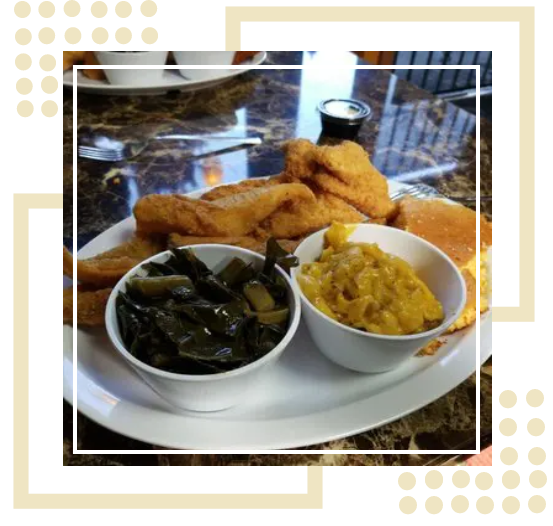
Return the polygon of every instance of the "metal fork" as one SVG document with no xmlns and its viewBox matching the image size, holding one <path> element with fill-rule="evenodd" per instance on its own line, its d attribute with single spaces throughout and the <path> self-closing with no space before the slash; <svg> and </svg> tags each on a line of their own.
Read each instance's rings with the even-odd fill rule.
<svg viewBox="0 0 553 526">
<path fill-rule="evenodd" d="M 199 141 L 207 142 L 211 141 L 232 142 L 232 148 L 248 145 L 258 145 L 262 143 L 261 137 L 236 137 L 214 136 L 176 135 L 165 135 L 151 138 L 143 141 L 135 140 L 124 143 L 116 142 L 113 148 L 100 147 L 96 146 L 78 145 L 78 153 L 79 157 L 100 161 L 115 162 L 135 158 L 144 151 L 153 140 L 176 140 Z M 230 148 L 229 144 L 224 146 L 223 150 Z"/>
<path fill-rule="evenodd" d="M 396 201 L 408 196 L 421 199 L 436 198 L 448 199 L 464 203 L 475 203 L 477 199 L 475 196 L 451 196 L 442 194 L 432 187 L 422 183 L 407 186 L 391 194 L 391 200 Z M 492 201 L 492 196 L 490 195 L 480 195 L 480 201 Z"/>
</svg>

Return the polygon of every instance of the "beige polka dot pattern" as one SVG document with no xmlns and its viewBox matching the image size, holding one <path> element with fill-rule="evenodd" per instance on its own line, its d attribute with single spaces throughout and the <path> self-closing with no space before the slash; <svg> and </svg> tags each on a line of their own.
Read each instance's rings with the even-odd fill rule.
<svg viewBox="0 0 553 526">
<path fill-rule="evenodd" d="M 441 512 L 443 508 L 443 504 L 441 499 L 440 498 L 436 496 L 431 496 L 433 497 L 430 497 L 426 500 L 425 507 L 428 512 L 432 514 L 437 514 Z"/>
<path fill-rule="evenodd" d="M 151 17 L 155 15 L 157 11 L 157 6 L 154 1 L 148 0 L 141 4 L 141 11 L 143 15 L 147 17 Z"/>
<path fill-rule="evenodd" d="M 128 28 L 122 28 L 117 29 L 116 34 L 115 34 L 117 42 L 121 44 L 126 44 L 130 41 L 132 37 L 132 33 L 131 32 Z"/>
<path fill-rule="evenodd" d="M 142 40 L 147 44 L 152 44 L 156 42 L 158 38 L 158 34 L 156 30 L 153 28 L 149 27 L 149 28 L 144 29 L 141 36 L 142 36 Z"/>
<path fill-rule="evenodd" d="M 531 449 L 528 454 L 528 458 L 530 462 L 534 465 L 539 465 L 543 463 L 545 461 L 546 455 L 545 451 L 541 448 L 540 447 L 536 447 L 536 448 Z"/>
<path fill-rule="evenodd" d="M 542 420 L 538 418 L 534 418 L 528 422 L 527 428 L 529 433 L 533 436 L 539 436 L 543 433 L 545 429 L 545 425 L 543 421 Z"/>
<path fill-rule="evenodd" d="M 412 473 L 408 471 L 403 472 L 405 473 L 401 473 L 397 479 L 398 486 L 404 491 L 410 491 L 416 486 L 417 482 L 417 477 Z"/>
<path fill-rule="evenodd" d="M 411 515 L 417 511 L 417 499 L 408 495 L 399 499 L 399 511 L 406 515 Z"/>
<path fill-rule="evenodd" d="M 506 436 L 510 436 L 514 435 L 517 429 L 517 426 L 515 421 L 514 420 L 510 418 L 506 418 L 501 421 L 499 427 L 501 433 Z"/>
<path fill-rule="evenodd" d="M 502 462 L 507 465 L 512 465 L 517 462 L 518 458 L 518 454 L 516 450 L 515 449 L 511 447 L 506 447 L 508 448 L 505 448 L 501 451 L 500 456 Z"/>
<path fill-rule="evenodd" d="M 16 57 L 15 64 L 18 69 L 23 71 L 28 69 L 30 68 L 32 64 L 32 60 L 30 56 L 26 54 L 21 54 Z"/>
<path fill-rule="evenodd" d="M 32 115 L 35 110 L 35 108 L 30 100 L 21 100 L 17 105 L 17 114 L 25 119 L 26 119 Z"/>
<path fill-rule="evenodd" d="M 15 3 L 14 9 L 14 13 L 20 18 L 25 18 L 30 14 L 31 10 L 30 6 L 27 2 L 23 1 L 22 1 Z"/>
<path fill-rule="evenodd" d="M 58 86 L 58 82 L 56 78 L 52 76 L 48 76 L 43 79 L 41 83 L 41 87 L 44 92 L 48 94 L 52 94 L 53 93 L 57 90 Z"/>
<path fill-rule="evenodd" d="M 426 485 L 431 489 L 437 489 L 442 486 L 443 481 L 443 477 L 441 473 L 436 470 L 432 470 L 426 474 L 425 481 Z"/>
<path fill-rule="evenodd" d="M 457 513 L 462 513 L 466 512 L 469 506 L 469 502 L 468 500 L 465 496 L 461 495 L 457 495 L 452 499 L 451 506 L 453 510 Z"/>
<path fill-rule="evenodd" d="M 530 498 L 528 504 L 529 509 L 534 513 L 539 513 L 543 512 L 546 506 L 546 502 L 544 498 L 543 497 L 539 495 L 535 495 Z"/>
<path fill-rule="evenodd" d="M 20 94 L 25 95 L 29 94 L 32 91 L 33 85 L 30 79 L 26 78 L 22 78 L 17 81 L 16 85 L 16 89 Z"/>
<path fill-rule="evenodd" d="M 487 514 L 491 513 L 492 510 L 493 512 L 494 505 L 493 500 L 489 497 L 485 496 L 479 498 L 476 503 L 476 507 L 478 511 L 482 514 Z"/>
<path fill-rule="evenodd" d="M 94 17 L 98 18 L 102 18 L 107 14 L 107 10 L 108 10 L 107 6 L 104 2 L 100 1 L 97 1 L 92 4 L 91 8 L 91 12 Z"/>
<path fill-rule="evenodd" d="M 81 39 L 81 33 L 79 29 L 75 27 L 74 27 L 67 29 L 65 33 L 65 40 L 70 44 L 74 44 L 78 43 Z"/>
<path fill-rule="evenodd" d="M 463 488 L 467 487 L 470 481 L 470 477 L 468 473 L 466 471 L 460 470 L 455 472 L 452 478 L 452 481 L 454 485 L 458 488 Z"/>
<path fill-rule="evenodd" d="M 515 497 L 513 496 L 509 496 L 503 500 L 502 507 L 505 512 L 509 514 L 514 514 L 518 512 L 520 508 L 520 504 L 519 500 Z"/>
<path fill-rule="evenodd" d="M 50 71 L 54 69 L 56 65 L 56 61 L 54 57 L 53 56 L 48 54 L 41 57 L 40 62 L 40 66 L 42 70 L 46 71 Z"/>
<path fill-rule="evenodd" d="M 520 476 L 516 471 L 510 470 L 503 474 L 502 480 L 503 486 L 509 489 L 514 489 L 519 486 L 520 482 Z"/>
<path fill-rule="evenodd" d="M 511 408 L 516 404 L 517 400 L 516 394 L 512 391 L 508 390 L 501 392 L 499 399 L 501 405 L 506 408 Z"/>
<path fill-rule="evenodd" d="M 44 44 L 49 44 L 53 42 L 55 38 L 55 33 L 52 28 L 47 27 L 42 29 L 41 29 L 39 33 L 39 40 Z"/>
<path fill-rule="evenodd" d="M 78 15 L 80 12 L 80 7 L 79 3 L 73 0 L 69 0 L 71 1 L 66 2 L 64 6 L 64 11 L 66 15 L 70 17 L 74 17 Z"/>
<path fill-rule="evenodd" d="M 104 28 L 99 27 L 99 28 L 94 29 L 92 33 L 92 38 L 95 43 L 100 44 L 104 44 L 108 39 L 108 33 L 106 29 Z"/>
<path fill-rule="evenodd" d="M 491 475 L 490 474 L 486 472 L 481 472 L 483 473 L 480 473 L 476 476 L 475 483 L 478 488 L 482 490 L 487 490 L 491 487 L 493 483 L 493 479 Z"/>
<path fill-rule="evenodd" d="M 127 18 L 132 13 L 132 9 L 131 5 L 127 2 L 126 1 L 122 1 L 117 3 L 115 10 L 116 14 L 121 18 Z"/>
<path fill-rule="evenodd" d="M 546 474 L 542 471 L 540 470 L 536 470 L 530 474 L 529 481 L 531 485 L 535 488 L 540 488 L 544 487 L 547 482 L 547 478 Z"/>
<path fill-rule="evenodd" d="M 40 4 L 39 9 L 39 14 L 44 18 L 49 18 L 53 16 L 55 12 L 55 7 L 53 3 L 49 1 L 45 1 Z"/>
<path fill-rule="evenodd" d="M 47 117 L 51 117 L 57 114 L 58 108 L 57 104 L 53 101 L 49 100 L 44 102 L 41 109 L 42 109 L 42 113 Z"/>
<path fill-rule="evenodd" d="M 537 389 L 533 389 L 527 393 L 526 402 L 532 407 L 538 407 L 542 404 L 544 400 L 544 396 L 542 392 L 541 391 Z"/>
<path fill-rule="evenodd" d="M 32 35 L 30 31 L 26 28 L 22 28 L 16 31 L 15 38 L 16 42 L 20 45 L 26 45 L 30 43 L 32 39 Z"/>
</svg>

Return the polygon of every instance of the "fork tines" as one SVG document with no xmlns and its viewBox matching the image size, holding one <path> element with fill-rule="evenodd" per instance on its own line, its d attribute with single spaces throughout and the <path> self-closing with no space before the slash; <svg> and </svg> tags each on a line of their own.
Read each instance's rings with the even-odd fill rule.
<svg viewBox="0 0 553 526">
<path fill-rule="evenodd" d="M 93 147 L 78 145 L 78 153 L 79 157 L 102 161 L 111 161 L 111 162 L 123 160 L 125 158 L 124 154 L 122 150 L 111 150 L 101 149 Z"/>
</svg>

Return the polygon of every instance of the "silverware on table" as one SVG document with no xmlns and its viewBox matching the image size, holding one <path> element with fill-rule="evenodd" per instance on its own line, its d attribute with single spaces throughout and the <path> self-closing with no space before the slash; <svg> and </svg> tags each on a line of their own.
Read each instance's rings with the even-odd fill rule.
<svg viewBox="0 0 553 526">
<path fill-rule="evenodd" d="M 421 183 L 407 186 L 391 194 L 392 202 L 408 196 L 421 199 L 434 198 L 451 199 L 449 200 L 465 203 L 475 203 L 477 199 L 475 196 L 470 196 L 444 195 L 434 188 L 428 185 Z M 480 201 L 492 201 L 492 195 L 480 195 Z"/>
<path fill-rule="evenodd" d="M 79 157 L 100 161 L 115 162 L 131 159 L 136 157 L 144 151 L 153 141 L 160 140 L 176 140 L 208 142 L 212 141 L 225 144 L 223 148 L 214 150 L 208 153 L 214 153 L 217 151 L 224 151 L 242 146 L 254 145 L 258 145 L 262 143 L 262 139 L 258 137 L 236 137 L 214 136 L 207 136 L 185 135 L 178 134 L 174 135 L 167 135 L 155 137 L 143 141 L 137 140 L 133 140 L 125 143 L 113 141 L 114 146 L 110 148 L 80 144 L 78 146 L 78 153 Z M 203 156 L 206 154 L 200 153 L 199 156 Z"/>
</svg>

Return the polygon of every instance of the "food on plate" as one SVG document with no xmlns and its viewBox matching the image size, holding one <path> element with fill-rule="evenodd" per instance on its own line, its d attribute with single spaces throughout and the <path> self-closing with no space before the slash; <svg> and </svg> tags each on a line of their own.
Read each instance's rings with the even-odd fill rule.
<svg viewBox="0 0 553 526">
<path fill-rule="evenodd" d="M 273 176 L 269 178 L 253 179 L 247 179 L 238 183 L 222 185 L 216 187 L 210 190 L 201 196 L 201 199 L 207 201 L 214 201 L 232 196 L 238 194 L 243 193 L 256 188 L 264 188 L 269 186 L 273 186 L 282 182 L 278 176 Z"/>
<path fill-rule="evenodd" d="M 242 64 L 246 61 L 251 59 L 260 51 L 236 51 L 234 55 L 232 65 L 238 65 Z"/>
<path fill-rule="evenodd" d="M 478 217 L 475 212 L 461 205 L 451 204 L 439 199 L 420 200 L 412 198 L 404 198 L 399 204 L 399 212 L 392 226 L 403 229 L 425 239 L 439 248 L 449 256 L 461 271 L 467 285 L 467 301 L 463 312 L 460 317 L 450 328 L 450 332 L 462 329 L 473 323 L 477 318 L 476 305 L 476 300 L 478 292 L 477 280 L 477 257 L 480 252 L 480 311 L 485 312 L 489 309 L 488 295 L 487 265 L 488 249 L 492 244 L 492 224 L 488 222 L 484 216 L 480 214 L 480 247 L 476 247 L 476 228 Z"/>
<path fill-rule="evenodd" d="M 76 320 L 78 325 L 85 326 L 103 326 L 105 322 L 105 311 L 108 299 L 111 293 L 111 288 L 92 291 L 86 290 L 81 290 L 77 288 L 77 307 Z M 64 288 L 63 307 L 63 314 L 64 324 L 72 324 L 73 318 L 73 288 Z"/>
<path fill-rule="evenodd" d="M 164 249 L 164 244 L 156 237 L 148 237 L 135 235 L 128 241 L 114 248 L 90 258 L 77 260 L 77 278 L 80 283 L 101 287 L 113 285 L 131 269 L 144 260 L 158 253 Z M 66 265 L 72 269 L 72 256 L 64 249 L 64 273 Z"/>
<path fill-rule="evenodd" d="M 407 335 L 425 332 L 439 326 L 444 321 L 444 312 L 441 304 L 407 262 L 400 258 L 382 251 L 377 244 L 348 242 L 351 228 L 334 222 L 325 235 L 324 249 L 318 261 L 304 264 L 298 277 L 298 283 L 309 301 L 319 310 L 334 320 L 354 328 L 377 334 L 392 335 Z"/>
<path fill-rule="evenodd" d="M 64 71 L 72 68 L 74 64 L 83 63 L 86 51 L 63 51 L 63 67 Z"/>
<path fill-rule="evenodd" d="M 358 223 L 364 220 L 364 216 L 344 201 L 330 194 L 321 193 L 317 195 L 316 201 L 310 203 L 296 202 L 275 212 L 262 223 L 261 227 L 277 238 L 293 238 L 322 229 L 333 221 L 348 223 Z"/>
<path fill-rule="evenodd" d="M 223 237 L 184 236 L 177 234 L 170 234 L 168 237 L 168 248 L 177 248 L 202 244 L 225 244 L 247 249 L 265 255 L 266 241 L 253 237 L 246 236 L 228 237 Z M 279 239 L 277 241 L 287 252 L 293 252 L 302 240 Z"/>
<path fill-rule="evenodd" d="M 87 77 L 91 79 L 98 80 L 104 80 L 106 77 L 103 69 L 91 69 L 85 68 L 82 73 Z M 96 65 L 94 66 L 100 65 L 93 51 L 86 51 L 84 55 L 84 64 L 87 65 Z"/>
<path fill-rule="evenodd" d="M 173 249 L 171 257 L 164 263 L 151 262 L 142 266 L 140 277 L 132 277 L 127 281 L 125 292 L 119 292 L 116 302 L 117 320 L 122 339 L 128 351 L 138 359 L 151 366 L 168 371 L 185 374 L 209 374 L 226 372 L 251 363 L 270 352 L 283 338 L 287 332 L 290 312 L 286 282 L 276 270 L 277 264 L 286 269 L 297 265 L 297 259 L 282 249 L 273 238 L 267 243 L 267 254 L 263 268 L 259 271 L 239 258 L 234 258 L 217 274 L 210 270 L 189 248 Z"/>
<path fill-rule="evenodd" d="M 387 180 L 372 164 L 366 151 L 358 144 L 351 141 L 345 141 L 335 146 L 315 146 L 305 140 L 301 139 L 296 141 L 291 141 L 285 145 L 286 158 L 284 179 L 292 181 L 298 180 L 306 184 L 317 186 L 322 192 L 329 193 L 342 199 L 354 207 L 360 212 L 372 218 L 387 218 L 393 215 L 396 207 L 389 197 Z"/>
<path fill-rule="evenodd" d="M 68 277 L 71 278 L 73 277 L 73 259 L 72 255 L 64 245 L 63 250 L 63 275 Z"/>
<path fill-rule="evenodd" d="M 310 188 L 300 184 L 283 184 L 274 186 L 257 188 L 210 202 L 179 195 L 148 195 L 139 200 L 134 209 L 138 230 L 144 233 L 154 233 L 167 234 L 174 233 L 209 236 L 244 236 L 252 232 L 266 218 L 286 203 L 301 201 L 311 202 L 316 199 Z"/>
</svg>

